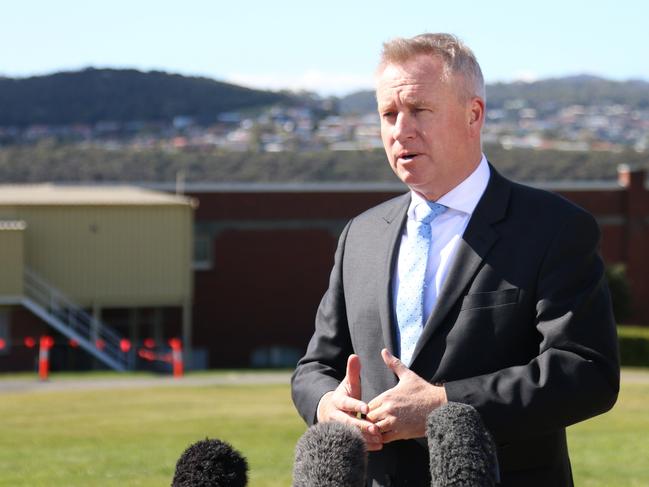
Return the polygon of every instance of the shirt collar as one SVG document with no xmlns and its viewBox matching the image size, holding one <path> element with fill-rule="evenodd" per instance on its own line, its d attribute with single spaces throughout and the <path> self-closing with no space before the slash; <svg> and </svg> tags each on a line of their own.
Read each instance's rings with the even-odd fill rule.
<svg viewBox="0 0 649 487">
<path fill-rule="evenodd" d="M 484 154 L 482 154 L 482 158 L 476 169 L 466 178 L 454 188 L 437 200 L 437 203 L 444 205 L 450 209 L 455 210 L 471 215 L 475 209 L 487 186 L 490 176 L 490 169 Z M 408 219 L 415 219 L 416 211 L 416 207 L 420 204 L 425 202 L 424 198 L 416 192 L 411 191 L 411 202 L 408 211 Z"/>
</svg>

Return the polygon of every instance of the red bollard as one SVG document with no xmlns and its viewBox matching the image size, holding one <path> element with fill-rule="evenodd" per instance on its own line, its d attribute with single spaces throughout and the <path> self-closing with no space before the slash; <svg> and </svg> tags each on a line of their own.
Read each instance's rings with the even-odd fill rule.
<svg viewBox="0 0 649 487">
<path fill-rule="evenodd" d="M 40 338 L 39 361 L 39 377 L 42 382 L 48 380 L 49 372 L 49 350 L 53 345 L 53 341 L 52 337 L 47 336 L 43 336 Z"/>
<path fill-rule="evenodd" d="M 129 352 L 131 348 L 131 344 L 130 340 L 126 339 L 121 339 L 120 342 L 120 349 L 123 353 L 127 353 Z"/>
<path fill-rule="evenodd" d="M 184 371 L 182 353 L 182 344 L 181 340 L 176 338 L 169 339 L 169 343 L 172 349 L 172 358 L 173 376 L 177 378 L 182 377 Z"/>
</svg>

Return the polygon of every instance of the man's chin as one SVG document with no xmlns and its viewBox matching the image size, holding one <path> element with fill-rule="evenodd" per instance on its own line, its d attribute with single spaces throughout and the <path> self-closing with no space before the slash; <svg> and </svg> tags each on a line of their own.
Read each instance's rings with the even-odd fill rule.
<svg viewBox="0 0 649 487">
<path fill-rule="evenodd" d="M 425 186 L 425 183 L 420 176 L 418 176 L 415 172 L 401 168 L 399 168 L 397 175 L 401 181 L 412 189 L 417 190 L 423 186 Z"/>
<path fill-rule="evenodd" d="M 431 186 L 431 185 L 424 182 L 419 178 L 412 177 L 408 178 L 401 178 L 402 182 L 407 185 L 409 189 L 417 193 L 424 198 L 430 200 L 435 201 L 439 196 Z"/>
</svg>

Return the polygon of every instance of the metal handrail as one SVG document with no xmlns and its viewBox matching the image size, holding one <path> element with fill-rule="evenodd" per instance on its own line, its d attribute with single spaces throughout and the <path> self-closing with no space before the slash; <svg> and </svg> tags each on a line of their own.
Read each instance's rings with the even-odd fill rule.
<svg viewBox="0 0 649 487">
<path fill-rule="evenodd" d="M 122 368 L 127 368 L 129 364 L 128 357 L 120 350 L 120 342 L 122 338 L 118 333 L 91 315 L 65 295 L 32 270 L 26 268 L 24 272 L 24 295 L 42 308 L 59 322 L 64 324 L 67 330 L 61 330 L 71 338 L 77 338 L 81 345 L 96 356 L 101 357 L 103 353 L 108 356 L 110 360 L 103 360 L 107 363 L 116 362 Z M 99 346 L 98 340 L 103 341 L 103 346 Z"/>
</svg>

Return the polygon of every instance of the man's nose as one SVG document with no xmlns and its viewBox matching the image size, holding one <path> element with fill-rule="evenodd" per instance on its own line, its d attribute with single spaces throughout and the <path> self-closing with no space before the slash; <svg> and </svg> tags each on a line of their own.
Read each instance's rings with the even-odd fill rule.
<svg viewBox="0 0 649 487">
<path fill-rule="evenodd" d="M 400 112 L 397 117 L 393 129 L 393 138 L 398 141 L 410 139 L 414 138 L 415 132 L 415 126 L 414 121 L 412 115 L 405 112 Z"/>
</svg>

